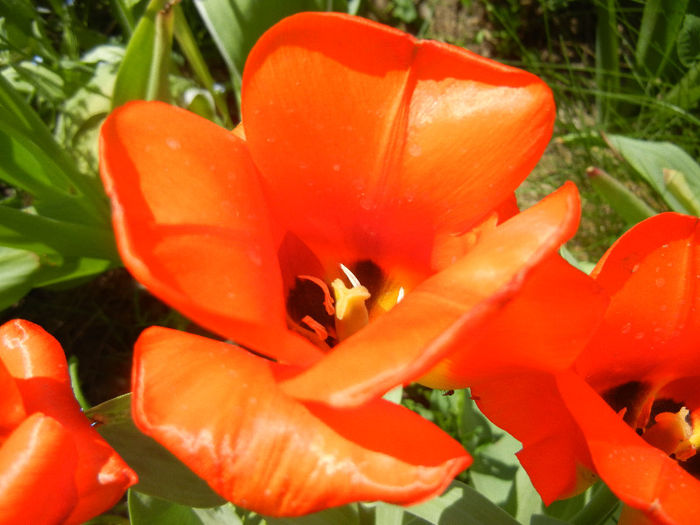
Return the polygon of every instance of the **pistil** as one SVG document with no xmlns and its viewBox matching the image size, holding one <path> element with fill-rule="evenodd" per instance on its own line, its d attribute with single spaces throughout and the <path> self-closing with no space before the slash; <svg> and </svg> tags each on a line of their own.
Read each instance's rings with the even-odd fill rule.
<svg viewBox="0 0 700 525">
<path fill-rule="evenodd" d="M 347 276 L 352 285 L 351 289 L 347 287 L 341 279 L 335 279 L 331 284 L 335 298 L 335 326 L 338 340 L 341 341 L 349 337 L 367 325 L 369 321 L 368 311 L 365 302 L 370 298 L 370 294 L 366 287 L 362 286 L 354 275 L 345 267 L 341 264 L 341 268 Z"/>
</svg>

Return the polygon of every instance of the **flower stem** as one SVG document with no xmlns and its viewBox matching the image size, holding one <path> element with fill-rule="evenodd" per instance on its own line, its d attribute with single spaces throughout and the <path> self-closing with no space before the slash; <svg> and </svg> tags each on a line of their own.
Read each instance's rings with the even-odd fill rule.
<svg viewBox="0 0 700 525">
<path fill-rule="evenodd" d="M 602 525 L 618 508 L 620 501 L 614 493 L 605 485 L 602 483 L 586 506 L 573 517 L 571 521 L 572 525 Z"/>
</svg>

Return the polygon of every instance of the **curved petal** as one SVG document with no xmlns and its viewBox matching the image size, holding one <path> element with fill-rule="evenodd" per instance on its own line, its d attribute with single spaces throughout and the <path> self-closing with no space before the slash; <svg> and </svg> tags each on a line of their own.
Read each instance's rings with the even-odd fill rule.
<svg viewBox="0 0 700 525">
<path fill-rule="evenodd" d="M 536 266 L 525 279 L 517 295 L 496 314 L 471 334 L 468 343 L 445 357 L 420 382 L 434 388 L 448 389 L 465 388 L 481 377 L 500 373 L 515 368 L 527 368 L 553 372 L 570 367 L 582 350 L 601 320 L 609 299 L 589 276 L 572 267 L 558 255 L 554 254 Z"/>
<path fill-rule="evenodd" d="M 648 444 L 640 437 L 583 381 L 563 377 L 558 380 L 558 387 L 564 401 L 588 443 L 589 449 L 596 469 L 601 478 L 622 501 L 645 512 L 649 516 L 663 523 L 685 524 L 689 525 L 700 523 L 700 482 L 680 467 L 678 463 L 663 452 Z"/>
<path fill-rule="evenodd" d="M 119 249 L 126 266 L 152 292 L 206 328 L 263 352 L 274 349 L 278 358 L 291 362 L 306 363 L 318 358 L 321 353 L 301 338 L 287 331 L 281 276 L 266 206 L 260 190 L 257 173 L 249 158 L 244 142 L 226 130 L 189 112 L 158 102 L 133 102 L 115 110 L 105 122 L 101 131 L 101 174 L 113 206 L 113 221 Z"/>
<path fill-rule="evenodd" d="M 668 376 L 686 375 L 687 370 L 697 370 L 700 365 L 700 355 L 697 351 L 697 335 L 700 330 L 700 232 L 698 218 L 672 213 L 667 213 L 652 217 L 634 227 L 617 241 L 599 264 L 594 273 L 597 282 L 613 296 L 602 326 L 577 362 L 577 369 L 596 390 L 603 391 L 631 380 L 665 381 Z"/>
<path fill-rule="evenodd" d="M 81 523 L 108 509 L 118 501 L 128 487 L 136 483 L 136 475 L 90 425 L 89 421 L 83 414 L 72 393 L 64 352 L 59 343 L 39 326 L 24 320 L 14 320 L 0 326 L 0 358 L 15 379 L 28 414 L 40 412 L 58 421 L 69 432 L 78 450 L 79 462 L 73 474 L 78 491 L 79 501 L 66 523 Z"/>
<path fill-rule="evenodd" d="M 252 355 L 235 346 L 163 328 L 155 327 L 145 330 L 135 345 L 132 415 L 139 428 L 165 446 L 224 497 L 243 507 L 263 514 L 295 516 L 354 501 L 378 499 L 403 504 L 415 503 L 440 493 L 457 473 L 469 465 L 470 459 L 459 445 L 436 427 L 404 408 L 382 400 L 375 400 L 355 410 L 336 411 L 328 407 L 300 403 L 282 393 L 275 382 L 274 371 L 281 366 Z"/>
<path fill-rule="evenodd" d="M 557 192 L 493 230 L 485 232 L 471 251 L 452 265 L 426 280 L 408 294 L 398 305 L 334 348 L 332 352 L 320 362 L 282 384 L 284 391 L 295 397 L 343 406 L 358 405 L 389 390 L 398 384 L 411 381 L 423 375 L 443 357 L 468 345 L 477 328 L 499 312 L 519 293 L 530 272 L 555 252 L 575 232 L 580 212 L 578 194 L 574 184 L 567 184 Z M 489 363 L 481 358 L 474 366 L 485 366 Z"/>
<path fill-rule="evenodd" d="M 471 388 L 472 395 L 480 409 L 489 420 L 512 435 L 522 443 L 523 448 L 517 455 L 546 506 L 556 500 L 572 496 L 586 488 L 594 481 L 593 464 L 582 434 L 561 398 L 554 375 L 538 371 L 522 370 L 476 382 Z"/>
<path fill-rule="evenodd" d="M 9 524 L 14 523 L 28 523 L 39 525 L 51 525 L 64 522 L 78 499 L 73 475 L 77 464 L 77 453 L 70 433 L 56 421 L 39 413 L 35 413 L 25 420 L 9 435 L 0 448 L 0 522 Z"/>
<path fill-rule="evenodd" d="M 555 108 L 549 88 L 534 75 L 476 56 L 464 49 L 419 39 L 367 20 L 336 14 L 303 13 L 285 19 L 263 35 L 249 55 L 243 77 L 242 110 L 246 138 L 253 159 L 264 180 L 264 188 L 280 221 L 301 237 L 326 261 L 327 267 L 369 258 L 390 272 L 393 267 L 428 272 L 433 240 L 440 233 L 461 233 L 474 225 L 508 197 L 533 167 L 550 138 Z"/>
<path fill-rule="evenodd" d="M 27 416 L 22 398 L 14 379 L 10 374 L 0 359 L 0 442 L 10 432 L 22 422 Z"/>
</svg>

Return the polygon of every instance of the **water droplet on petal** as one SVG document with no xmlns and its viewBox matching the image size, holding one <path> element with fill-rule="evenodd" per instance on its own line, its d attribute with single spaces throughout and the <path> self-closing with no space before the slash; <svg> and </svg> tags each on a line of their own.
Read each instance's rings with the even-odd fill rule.
<svg viewBox="0 0 700 525">
<path fill-rule="evenodd" d="M 177 139 L 173 138 L 167 138 L 166 141 L 166 145 L 173 150 L 178 150 L 182 147 L 180 143 Z"/>
</svg>

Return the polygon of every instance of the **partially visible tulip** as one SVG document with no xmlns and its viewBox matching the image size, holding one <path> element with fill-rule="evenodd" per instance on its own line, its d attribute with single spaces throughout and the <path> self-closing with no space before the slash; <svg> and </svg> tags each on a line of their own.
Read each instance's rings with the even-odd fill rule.
<svg viewBox="0 0 700 525">
<path fill-rule="evenodd" d="M 111 508 L 137 479 L 136 475 L 90 425 L 73 396 L 64 353 L 59 343 L 39 326 L 24 320 L 14 320 L 0 326 L 0 524 L 79 524 Z"/>
<path fill-rule="evenodd" d="M 599 476 L 628 507 L 623 514 L 625 523 L 700 524 L 700 382 L 700 231 L 698 218 L 668 212 L 645 220 L 621 237 L 604 256 L 591 274 L 612 299 L 601 324 L 570 370 L 557 373 L 527 370 L 476 384 L 473 390 L 485 414 L 524 443 L 519 458 L 546 503 L 571 495 Z"/>
</svg>

